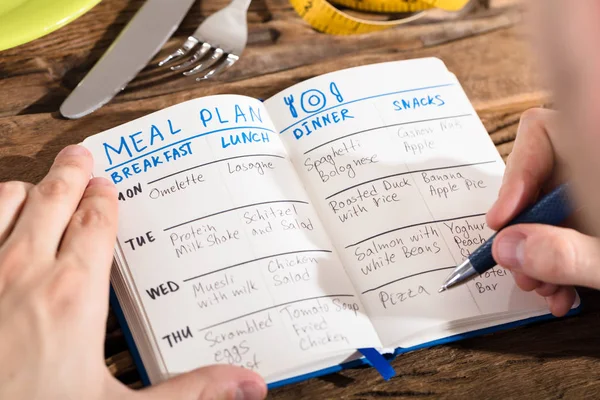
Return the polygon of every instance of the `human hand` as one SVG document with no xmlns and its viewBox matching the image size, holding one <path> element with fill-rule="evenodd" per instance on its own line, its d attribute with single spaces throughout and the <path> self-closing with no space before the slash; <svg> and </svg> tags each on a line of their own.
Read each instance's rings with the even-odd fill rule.
<svg viewBox="0 0 600 400">
<path fill-rule="evenodd" d="M 100 178 L 89 180 L 93 163 L 91 155 L 84 147 L 70 146 L 59 154 L 47 176 L 36 186 L 20 182 L 0 183 L 0 339 L 0 399 L 7 399 L 212 399 L 252 400 L 265 398 L 266 387 L 261 377 L 249 370 L 225 365 L 202 368 L 141 391 L 131 390 L 111 376 L 104 362 L 105 325 L 108 312 L 109 274 L 117 228 L 117 195 L 115 187 L 107 180 Z"/>
<path fill-rule="evenodd" d="M 563 316 L 569 311 L 576 298 L 576 293 L 572 285 L 576 285 L 600 288 L 600 270 L 597 265 L 600 258 L 600 241 L 595 237 L 585 235 L 573 229 L 536 224 L 522 224 L 505 228 L 499 232 L 493 244 L 492 250 L 494 258 L 498 264 L 512 271 L 517 286 L 526 291 L 535 291 L 546 298 L 550 311 L 557 316 Z M 541 192 L 545 192 L 567 180 L 568 170 L 561 149 L 561 141 L 558 137 L 557 112 L 543 109 L 532 109 L 525 112 L 521 119 L 514 148 L 509 157 L 502 186 L 497 200 L 487 214 L 487 222 L 490 228 L 497 230 L 501 228 L 525 208 L 535 202 Z M 573 221 L 568 225 L 573 226 Z"/>
</svg>

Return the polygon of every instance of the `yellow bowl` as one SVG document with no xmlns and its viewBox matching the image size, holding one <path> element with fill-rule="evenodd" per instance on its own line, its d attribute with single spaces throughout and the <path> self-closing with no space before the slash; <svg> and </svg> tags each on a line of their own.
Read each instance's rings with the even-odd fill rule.
<svg viewBox="0 0 600 400">
<path fill-rule="evenodd" d="M 20 45 L 45 35 L 69 23 L 83 14 L 102 0 L 0 0 L 0 51 Z"/>
</svg>

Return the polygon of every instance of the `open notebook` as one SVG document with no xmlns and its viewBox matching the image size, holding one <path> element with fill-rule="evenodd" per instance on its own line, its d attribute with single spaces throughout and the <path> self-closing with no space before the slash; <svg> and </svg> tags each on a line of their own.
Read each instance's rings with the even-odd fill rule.
<svg viewBox="0 0 600 400">
<path fill-rule="evenodd" d="M 364 66 L 319 76 L 289 88 L 264 102 L 235 94 L 206 97 L 179 104 L 89 138 L 83 143 L 95 156 L 95 175 L 107 177 L 117 184 L 120 194 L 120 223 L 111 283 L 151 384 L 204 365 L 224 362 L 254 369 L 274 385 L 333 370 L 339 365 L 362 357 L 356 349 L 371 348 L 387 353 L 456 338 L 465 333 L 549 314 L 544 298 L 518 290 L 508 272 L 499 267 L 460 287 L 438 294 L 438 289 L 451 270 L 492 233 L 485 223 L 485 213 L 496 197 L 505 166 L 455 76 L 436 58 Z"/>
</svg>

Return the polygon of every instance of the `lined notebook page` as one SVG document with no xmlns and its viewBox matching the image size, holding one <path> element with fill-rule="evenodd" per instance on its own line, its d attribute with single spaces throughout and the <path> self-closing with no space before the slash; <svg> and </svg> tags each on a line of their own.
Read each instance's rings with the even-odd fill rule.
<svg viewBox="0 0 600 400">
<path fill-rule="evenodd" d="M 359 292 L 384 345 L 413 345 L 470 329 L 464 325 L 450 322 L 498 313 L 547 312 L 544 300 L 536 295 L 521 292 L 505 270 L 496 268 L 464 286 L 439 294 L 438 290 L 447 275 L 492 233 L 485 223 L 485 214 L 497 196 L 504 165 L 476 114 L 456 79 L 437 58 L 366 66 L 324 75 L 294 86 L 269 99 L 266 104 L 276 127 L 281 133 L 288 152 L 340 254 L 347 271 Z"/>
<path fill-rule="evenodd" d="M 169 108 L 90 138 L 83 143 L 95 154 L 95 175 L 113 179 L 121 193 L 118 247 L 123 256 L 120 267 L 131 282 L 134 299 L 145 316 L 166 375 L 188 371 L 199 366 L 220 363 L 239 365 L 258 371 L 265 377 L 346 350 L 380 345 L 379 340 L 299 180 L 263 106 L 259 101 L 241 96 L 216 96 L 192 101 Z"/>
</svg>

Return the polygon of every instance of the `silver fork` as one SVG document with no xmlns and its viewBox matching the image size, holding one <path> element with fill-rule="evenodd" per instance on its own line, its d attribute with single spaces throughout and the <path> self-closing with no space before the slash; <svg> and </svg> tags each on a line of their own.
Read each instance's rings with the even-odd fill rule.
<svg viewBox="0 0 600 400">
<path fill-rule="evenodd" d="M 206 18 L 191 36 L 184 42 L 183 46 L 158 63 L 158 67 L 189 57 L 185 62 L 172 66 L 170 70 L 185 70 L 182 75 L 189 76 L 194 75 L 212 68 L 196 81 L 207 79 L 229 68 L 238 61 L 247 43 L 247 11 L 251 0 L 233 0 L 229 5 Z M 208 52 L 213 53 L 206 59 Z M 198 49 L 192 54 L 192 50 L 196 49 L 199 45 Z"/>
</svg>

